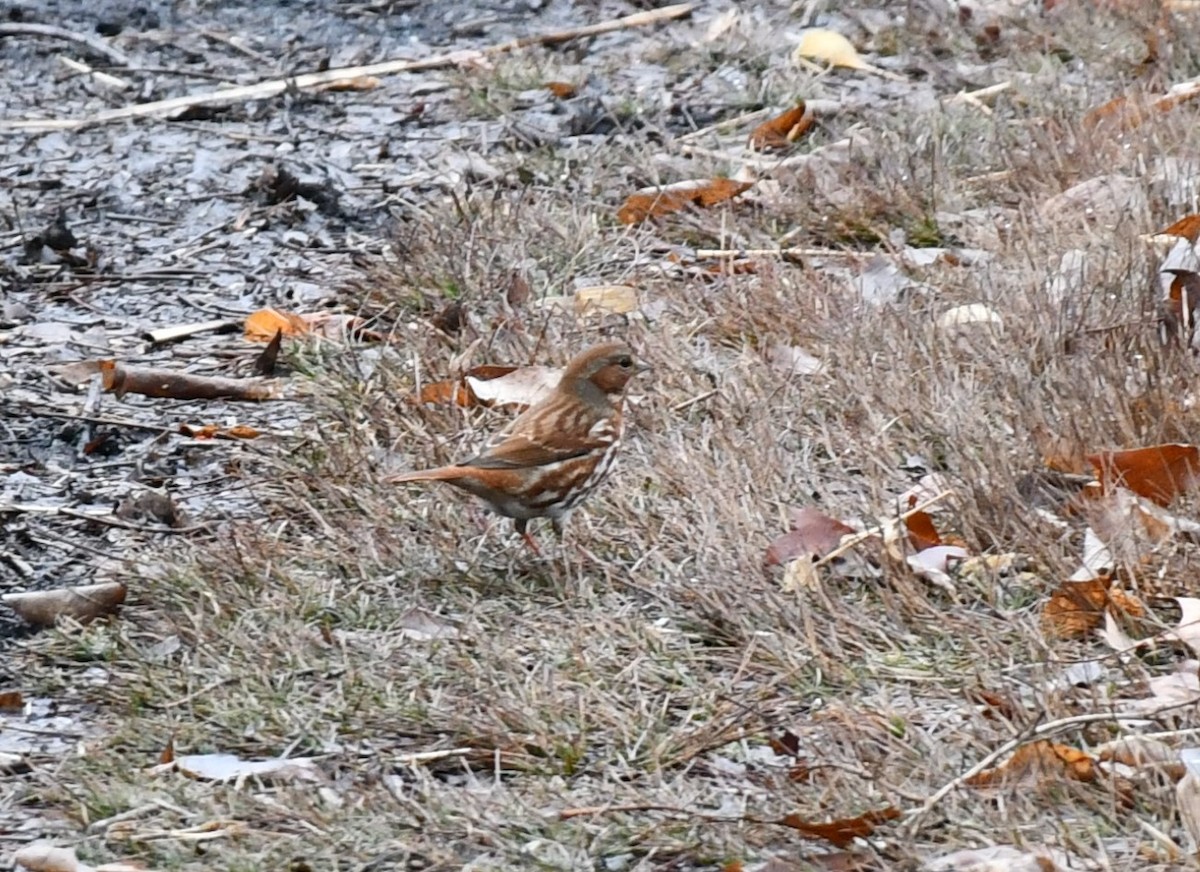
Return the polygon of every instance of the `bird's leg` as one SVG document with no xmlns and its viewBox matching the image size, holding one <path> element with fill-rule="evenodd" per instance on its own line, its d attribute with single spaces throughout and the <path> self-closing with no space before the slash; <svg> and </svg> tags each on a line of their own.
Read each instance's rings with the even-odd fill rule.
<svg viewBox="0 0 1200 872">
<path fill-rule="evenodd" d="M 539 547 L 536 542 L 528 531 L 528 519 L 516 519 L 515 522 L 516 529 L 523 539 L 525 543 L 535 555 L 541 556 L 541 552 Z"/>
</svg>

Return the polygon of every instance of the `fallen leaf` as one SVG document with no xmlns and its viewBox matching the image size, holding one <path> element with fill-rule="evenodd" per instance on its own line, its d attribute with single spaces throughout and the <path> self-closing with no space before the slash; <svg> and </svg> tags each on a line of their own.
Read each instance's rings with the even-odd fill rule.
<svg viewBox="0 0 1200 872">
<path fill-rule="evenodd" d="M 831 65 L 855 69 L 866 69 L 870 66 L 863 60 L 851 42 L 843 35 L 831 30 L 816 28 L 804 30 L 794 51 L 794 57 L 824 62 Z"/>
<path fill-rule="evenodd" d="M 771 348 L 769 357 L 771 366 L 775 371 L 788 376 L 805 376 L 818 374 L 823 371 L 824 365 L 822 361 L 797 346 L 789 345 L 776 345 Z"/>
<path fill-rule="evenodd" d="M 1174 780 L 1182 777 L 1184 773 L 1177 751 L 1166 743 L 1153 737 L 1130 734 L 1114 740 L 1100 744 L 1093 749 L 1093 753 L 1099 761 L 1117 763 L 1136 769 L 1148 769 L 1169 774 Z"/>
<path fill-rule="evenodd" d="M 259 310 L 247 316 L 244 325 L 244 338 L 249 341 L 270 342 L 280 332 L 285 336 L 313 335 L 331 339 L 344 340 L 348 338 L 363 341 L 382 341 L 386 338 L 381 334 L 366 328 L 364 319 L 344 313 L 320 312 L 299 314 L 268 308 Z"/>
<path fill-rule="evenodd" d="M 456 639 L 460 637 L 460 632 L 457 626 L 424 609 L 417 607 L 412 607 L 401 616 L 398 622 L 401 637 L 420 642 L 451 639 Z"/>
<path fill-rule="evenodd" d="M 310 782 L 323 780 L 314 758 L 276 758 L 259 761 L 246 761 L 232 754 L 213 753 L 200 755 L 189 755 L 177 757 L 170 763 L 157 765 L 151 769 L 153 774 L 169 771 L 177 771 L 190 778 L 209 781 L 240 781 L 251 777 L 266 781 L 283 782 L 301 781 Z"/>
<path fill-rule="evenodd" d="M 753 186 L 754 182 L 736 180 L 725 178 L 702 180 L 689 180 L 665 186 L 645 188 L 629 195 L 617 214 L 617 220 L 624 224 L 638 223 L 648 218 L 669 214 L 693 205 L 707 207 L 729 200 Z"/>
<path fill-rule="evenodd" d="M 792 55 L 794 61 L 799 63 L 805 60 L 822 62 L 834 67 L 840 67 L 869 72 L 896 80 L 905 80 L 903 77 L 875 66 L 863 60 L 851 42 L 843 35 L 834 31 L 820 28 L 812 28 L 802 32 L 798 43 Z"/>
<path fill-rule="evenodd" d="M 555 97 L 561 99 L 569 99 L 577 95 L 577 90 L 576 86 L 568 82 L 556 81 L 549 81 L 542 86 L 551 93 Z"/>
<path fill-rule="evenodd" d="M 1041 621 L 1043 632 L 1051 638 L 1080 638 L 1086 636 L 1102 624 L 1108 600 L 1109 578 L 1105 576 L 1085 581 L 1066 581 L 1052 595 L 1042 612 Z"/>
<path fill-rule="evenodd" d="M 125 600 L 126 586 L 116 581 L 97 584 L 84 586 L 7 594 L 0 596 L 0 600 L 26 622 L 35 626 L 51 626 L 61 617 L 66 617 L 82 622 L 86 622 L 115 611 Z"/>
<path fill-rule="evenodd" d="M 907 556 L 905 561 L 915 574 L 954 595 L 957 591 L 950 573 L 951 568 L 967 559 L 971 555 L 965 548 L 955 545 L 938 545 Z"/>
<path fill-rule="evenodd" d="M 1105 492 L 1114 487 L 1123 487 L 1162 506 L 1168 505 L 1180 494 L 1200 483 L 1200 452 L 1195 445 L 1174 443 L 1127 450 L 1096 453 L 1086 458 L 1092 464 Z"/>
<path fill-rule="evenodd" d="M 807 110 L 805 102 L 801 101 L 795 106 L 757 126 L 749 136 L 748 147 L 760 151 L 784 149 L 796 141 L 811 128 L 815 120 L 811 111 Z"/>
<path fill-rule="evenodd" d="M 528 406 L 536 402 L 556 387 L 562 376 L 562 369 L 543 366 L 530 366 L 520 368 L 497 378 L 482 378 L 470 371 L 463 377 L 468 387 L 479 402 L 492 406 L 515 405 Z"/>
<path fill-rule="evenodd" d="M 1186 773 L 1176 786 L 1176 802 L 1181 821 L 1188 836 L 1188 852 L 1194 855 L 1200 850 L 1200 748 L 1187 748 L 1181 750 L 1179 756 L 1186 769 Z"/>
<path fill-rule="evenodd" d="M 1090 782 L 1095 780 L 1099 772 L 1096 759 L 1078 749 L 1044 740 L 1040 740 L 1021 746 L 1004 764 L 981 772 L 966 781 L 967 785 L 977 787 L 1011 783 L 1033 778 L 1039 781 L 1048 777 L 1053 778 L 1064 777 L 1073 781 Z"/>
<path fill-rule="evenodd" d="M 995 845 L 981 848 L 959 850 L 927 862 L 922 868 L 923 872 L 1064 872 L 1085 867 L 1080 866 L 1077 859 L 1060 850 L 1051 848 L 1021 849 L 1007 845 Z"/>
<path fill-rule="evenodd" d="M 269 342 L 279 333 L 288 336 L 304 335 L 310 331 L 306 321 L 297 314 L 266 308 L 254 312 L 247 316 L 244 323 L 244 336 L 247 340 Z"/>
<path fill-rule="evenodd" d="M 1174 597 L 1175 601 L 1179 604 L 1181 611 L 1181 616 L 1178 628 L 1163 635 L 1165 638 L 1179 641 L 1186 645 L 1196 654 L 1200 657 L 1200 598 L 1182 597 Z"/>
<path fill-rule="evenodd" d="M 768 548 L 765 557 L 765 564 L 769 566 L 787 563 L 802 557 L 810 560 L 824 556 L 839 545 L 844 535 L 855 533 L 855 529 L 811 507 L 789 509 L 791 528 L 788 532 L 775 539 Z"/>
<path fill-rule="evenodd" d="M 807 821 L 795 814 L 790 814 L 776 822 L 798 831 L 805 837 L 827 841 L 839 848 L 843 848 L 851 844 L 855 838 L 864 838 L 873 834 L 879 825 L 900 817 L 900 811 L 890 805 L 883 809 L 870 811 L 853 818 L 836 819 L 828 822 L 818 823 Z"/>
<path fill-rule="evenodd" d="M 24 706 L 24 701 L 23 696 L 20 691 L 12 690 L 0 691 L 0 711 L 20 711 Z"/>
<path fill-rule="evenodd" d="M 963 333 L 965 328 L 979 328 L 988 329 L 1001 334 L 1004 329 L 1004 322 L 1002 317 L 994 310 L 984 304 L 970 304 L 955 307 L 948 310 L 938 318 L 937 325 L 939 329 L 953 333 Z"/>
<path fill-rule="evenodd" d="M 818 590 L 820 583 L 820 578 L 811 557 L 801 556 L 787 564 L 781 584 L 781 590 L 786 593 Z"/>
<path fill-rule="evenodd" d="M 582 314 L 594 312 L 624 314 L 635 311 L 638 307 L 638 293 L 633 287 L 625 285 L 607 285 L 582 288 L 577 289 L 572 296 L 576 312 Z"/>
<path fill-rule="evenodd" d="M 1194 244 L 1200 239 L 1200 214 L 1189 214 L 1162 230 L 1156 235 L 1182 237 Z"/>
<path fill-rule="evenodd" d="M 935 526 L 930 515 L 924 511 L 908 512 L 904 519 L 910 543 L 915 551 L 922 551 L 942 544 L 942 539 Z M 916 504 L 915 497 L 910 497 L 910 507 Z"/>
<path fill-rule="evenodd" d="M 236 425 L 226 428 L 213 424 L 194 427 L 185 423 L 179 425 L 179 431 L 182 435 L 197 439 L 222 439 L 245 440 L 257 438 L 261 435 L 261 431 L 247 425 Z"/>
</svg>

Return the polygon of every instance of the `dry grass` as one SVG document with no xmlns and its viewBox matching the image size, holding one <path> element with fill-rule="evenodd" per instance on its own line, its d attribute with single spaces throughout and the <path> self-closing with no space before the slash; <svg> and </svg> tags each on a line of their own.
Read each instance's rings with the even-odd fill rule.
<svg viewBox="0 0 1200 872">
<path fill-rule="evenodd" d="M 31 645 L 44 691 L 64 693 L 87 664 L 100 664 L 111 680 L 83 692 L 112 730 L 19 799 L 55 811 L 73 828 L 150 802 L 126 843 L 92 833 L 82 851 L 94 857 L 139 854 L 154 868 L 289 869 L 708 869 L 777 857 L 806 867 L 829 849 L 759 819 L 847 817 L 891 804 L 907 810 L 1030 724 L 1102 709 L 1101 689 L 1049 689 L 1069 663 L 1097 657 L 1118 693 L 1149 672 L 1111 657 L 1099 642 L 1045 640 L 1037 609 L 1079 558 L 1079 536 L 1042 524 L 1017 490 L 1020 477 L 1040 464 L 1036 438 L 1044 429 L 1101 449 L 1187 437 L 1195 421 L 1175 400 L 1193 364 L 1156 346 L 1152 307 L 1159 292 L 1139 238 L 1188 211 L 1155 175 L 1186 156 L 1197 116 L 1187 108 L 1128 134 L 1085 134 L 1077 119 L 1116 92 L 1123 69 L 1095 46 L 1138 44 L 1133 22 L 1082 17 L 1059 26 L 1078 59 L 1068 72 L 1043 52 L 1017 56 L 1011 67 L 1031 73 L 988 116 L 970 107 L 925 111 L 882 105 L 828 120 L 811 148 L 834 142 L 849 123 L 862 123 L 869 143 L 851 159 L 780 177 L 781 195 L 630 231 L 611 221 L 621 193 L 656 176 L 652 138 L 633 132 L 574 155 L 510 154 L 535 182 L 491 184 L 413 213 L 396 240 L 398 266 L 377 269 L 347 299 L 395 320 L 404 341 L 391 349 L 298 351 L 317 398 L 307 437 L 267 463 L 262 523 L 235 529 L 137 580 L 135 601 L 118 622 L 40 638 Z M 610 332 L 627 337 L 656 369 L 635 391 L 629 439 L 615 481 L 573 520 L 566 547 L 537 560 L 455 493 L 378 485 L 382 470 L 462 457 L 509 414 L 405 406 L 415 379 L 445 376 L 452 358 L 477 339 L 476 361 L 564 361 L 572 350 Z M 1115 869 L 1176 869 L 1140 822 L 1179 838 L 1170 783 L 1142 778 L 1132 807 L 1104 783 L 950 793 L 908 838 L 886 828 L 857 848 L 868 868 L 904 869 L 958 847 L 998 843 L 1057 846 Z M 785 594 L 761 560 L 789 505 L 814 505 L 837 517 L 886 517 L 915 476 L 904 468 L 912 454 L 953 481 L 959 495 L 946 519 L 976 551 L 1019 552 L 1028 571 L 960 578 L 954 597 L 889 564 L 877 576 L 825 577 L 819 590 Z M 795 245 L 836 246 L 902 229 L 989 250 L 987 265 L 934 267 L 919 274 L 933 289 L 884 308 L 864 307 L 842 266 L 759 261 L 757 274 L 684 278 L 663 268 L 661 241 L 764 247 L 796 227 Z M 322 785 L 221 785 L 144 774 L 169 741 L 178 751 L 319 757 Z M 568 289 L 575 277 L 637 284 L 652 318 L 601 322 L 509 310 L 501 300 L 515 273 L 539 296 Z M 1107 172 L 1129 173 L 1146 192 L 1145 207 L 1114 218 L 1039 217 L 1039 205 L 1068 186 Z M 1004 334 L 949 341 L 933 324 L 948 307 L 983 301 L 1004 315 Z M 1091 251 L 1088 280 L 1060 307 L 1042 290 L 1068 248 Z M 795 378 L 767 364 L 771 347 L 798 344 L 827 362 L 825 373 Z M 437 334 L 423 320 L 451 295 L 471 313 L 470 327 L 456 339 Z M 196 843 L 151 833 L 218 820 L 242 822 L 242 835 Z M 766 69 L 759 84 L 769 99 L 794 92 L 799 74 Z M 1062 741 L 1084 746 L 1122 732 L 1113 723 L 1067 729 Z M 797 736 L 804 773 L 769 746 L 787 730 Z M 736 170 L 734 164 L 673 156 L 695 176 Z M 1011 718 L 972 702 L 980 689 L 1013 701 Z M 427 612 L 453 637 L 429 640 L 411 632 Z M 1165 582 L 1184 584 L 1195 558 L 1174 556 Z M 560 819 L 562 810 L 594 806 L 633 808 Z M 921 53 L 924 42 L 901 30 L 896 51 Z M 1191 59 L 1177 55 L 1165 80 L 1183 79 Z M 411 764 L 404 755 L 441 750 L 445 758 Z M 836 80 L 803 87 L 836 95 Z M 509 64 L 506 82 L 533 80 Z"/>
</svg>

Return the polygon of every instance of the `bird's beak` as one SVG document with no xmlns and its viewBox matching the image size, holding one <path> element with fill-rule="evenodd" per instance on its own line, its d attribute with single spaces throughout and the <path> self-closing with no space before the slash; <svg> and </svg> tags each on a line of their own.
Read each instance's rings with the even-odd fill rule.
<svg viewBox="0 0 1200 872">
<path fill-rule="evenodd" d="M 639 362 L 636 367 L 635 375 L 638 375 L 646 373 L 652 370 L 652 367 L 648 364 L 643 362 Z"/>
</svg>

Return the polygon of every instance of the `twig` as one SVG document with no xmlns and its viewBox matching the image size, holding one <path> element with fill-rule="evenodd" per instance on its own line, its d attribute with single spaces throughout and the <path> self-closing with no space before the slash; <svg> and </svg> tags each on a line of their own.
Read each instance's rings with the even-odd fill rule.
<svg viewBox="0 0 1200 872">
<path fill-rule="evenodd" d="M 671 408 L 671 412 L 679 412 L 693 405 L 704 401 L 718 393 L 718 389 L 713 389 L 706 392 L 678 403 Z"/>
<path fill-rule="evenodd" d="M 144 423 L 135 420 L 110 416 L 91 415 L 40 408 L 30 403 L 22 401 L 11 401 L 0 399 L 0 403 L 18 405 L 23 409 L 25 413 L 37 417 L 45 417 L 66 420 L 84 421 L 91 423 L 145 430 L 152 432 L 167 434 L 172 434 L 177 432 L 176 428 L 156 424 Z"/>
<path fill-rule="evenodd" d="M 992 109 L 981 101 L 994 96 L 1012 87 L 1012 81 L 1007 81 L 972 91 L 961 91 L 949 97 L 945 98 L 944 102 L 948 105 L 961 102 L 966 103 L 975 107 L 987 115 L 992 115 Z"/>
<path fill-rule="evenodd" d="M 695 140 L 719 129 L 742 124 L 748 121 L 769 115 L 773 110 L 769 108 L 764 108 L 742 114 L 738 116 L 720 121 L 710 125 L 675 138 L 675 142 L 681 144 Z"/>
<path fill-rule="evenodd" d="M 129 59 L 126 55 L 99 39 L 88 34 L 81 33 L 54 26 L 31 23 L 0 23 L 0 37 L 15 35 L 31 35 L 48 37 L 75 42 L 86 46 L 94 52 L 123 67 L 129 65 Z"/>
<path fill-rule="evenodd" d="M 879 251 L 861 251 L 806 248 L 787 248 L 767 249 L 696 249 L 693 255 L 697 258 L 750 257 L 766 257 L 770 256 L 791 257 L 822 257 L 869 258 L 877 255 Z"/>
<path fill-rule="evenodd" d="M 84 520 L 144 533 L 185 534 L 208 529 L 213 522 L 205 522 L 185 527 L 171 527 L 164 525 L 141 525 L 132 523 L 119 518 L 109 511 L 98 513 L 90 513 L 67 507 L 14 503 L 0 503 L 0 513 L 21 513 L 43 515 L 51 515 Z"/>
<path fill-rule="evenodd" d="M 85 118 L 69 119 L 22 119 L 0 123 L 0 131 L 70 129 L 125 119 L 160 115 L 197 106 L 227 103 L 270 97 L 291 89 L 303 90 L 365 76 L 379 76 L 447 67 L 478 58 L 501 54 L 536 45 L 551 45 L 572 40 L 684 17 L 694 9 L 694 3 L 682 3 L 585 26 L 524 37 L 486 47 L 480 50 L 460 50 L 433 56 L 422 60 L 396 60 L 269 80 L 250 85 L 228 88 L 107 110 Z"/>
<path fill-rule="evenodd" d="M 1200 696 L 1181 702 L 1177 702 L 1146 712 L 1134 712 L 1126 713 L 1110 712 L 1092 713 L 1068 717 L 1041 724 L 1006 742 L 985 756 L 968 770 L 948 782 L 928 797 L 920 807 L 905 812 L 906 819 L 901 828 L 901 833 L 910 836 L 914 834 L 920 820 L 950 793 L 993 765 L 1001 758 L 1028 742 L 1040 739 L 1081 724 L 1130 720 L 1144 720 L 1172 709 L 1193 705 L 1200 701 Z"/>
<path fill-rule="evenodd" d="M 471 754 L 475 749 L 464 747 L 437 751 L 417 752 L 399 756 L 393 760 L 393 765 L 409 765 L 417 763 L 425 763 L 453 757 L 465 756 Z"/>
<path fill-rule="evenodd" d="M 85 63 L 63 55 L 58 55 L 57 60 L 73 72 L 91 77 L 95 82 L 116 90 L 128 90 L 132 85 L 126 80 L 108 73 L 99 71 Z"/>
</svg>

